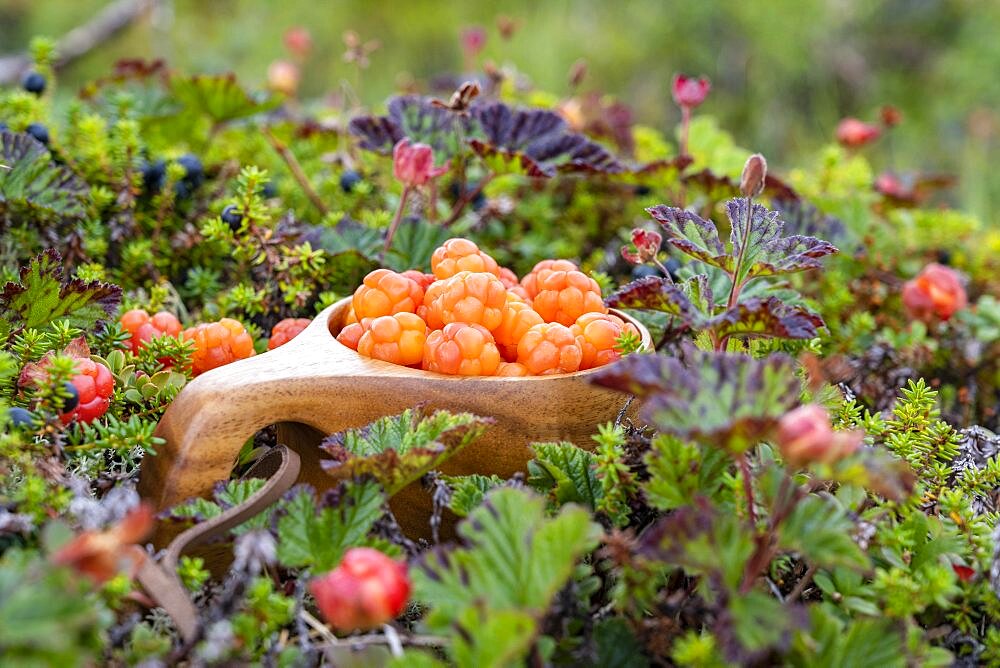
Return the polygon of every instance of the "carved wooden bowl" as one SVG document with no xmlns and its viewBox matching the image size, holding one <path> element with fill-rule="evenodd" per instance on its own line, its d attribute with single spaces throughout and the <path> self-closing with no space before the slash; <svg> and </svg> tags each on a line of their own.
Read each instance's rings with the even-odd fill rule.
<svg viewBox="0 0 1000 668">
<path fill-rule="evenodd" d="M 588 449 L 599 424 L 614 420 L 624 405 L 622 394 L 590 384 L 588 378 L 595 370 L 538 377 L 458 377 L 417 370 L 361 356 L 335 339 L 351 301 L 349 297 L 324 310 L 294 339 L 275 350 L 212 370 L 191 381 L 167 409 L 155 433 L 166 442 L 143 461 L 139 492 L 160 511 L 190 497 L 209 495 L 216 482 L 229 478 L 242 445 L 259 429 L 277 423 L 279 441 L 295 449 L 302 458 L 300 480 L 323 490 L 334 483 L 322 470 L 319 461 L 324 455 L 317 446 L 324 436 L 426 403 L 429 407 L 469 412 L 497 420 L 481 437 L 441 467 L 447 475 L 494 474 L 505 477 L 524 470 L 531 457 L 529 442 L 566 440 Z M 401 525 L 410 535 L 427 535 L 431 509 L 430 496 L 413 485 L 394 496 L 392 505 Z M 639 322 L 618 311 L 611 312 L 638 327 L 644 348 L 652 347 L 649 333 Z"/>
</svg>

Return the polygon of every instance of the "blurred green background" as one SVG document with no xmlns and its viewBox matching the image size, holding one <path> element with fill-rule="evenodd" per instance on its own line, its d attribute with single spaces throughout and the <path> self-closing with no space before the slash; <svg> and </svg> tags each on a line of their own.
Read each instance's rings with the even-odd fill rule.
<svg viewBox="0 0 1000 668">
<path fill-rule="evenodd" d="M 993 223 L 992 205 L 1000 202 L 1000 170 L 994 168 L 1000 123 L 1000 0 L 616 0 L 509 0 L 505 2 L 418 0 L 395 2 L 371 0 L 165 0 L 153 13 L 67 68 L 60 79 L 64 93 L 105 72 L 121 57 L 164 57 L 172 66 L 193 71 L 234 71 L 250 84 L 264 85 L 268 63 L 287 56 L 281 37 L 287 28 L 301 24 L 311 30 L 314 48 L 304 67 L 302 96 L 315 97 L 349 84 L 366 104 L 377 105 L 404 84 L 463 69 L 459 32 L 470 24 L 485 27 L 488 39 L 480 59 L 514 65 L 536 85 L 561 95 L 569 92 L 568 71 L 576 60 L 585 59 L 589 71 L 581 89 L 606 91 L 632 106 L 637 120 L 671 132 L 680 115 L 670 101 L 669 82 L 674 72 L 708 75 L 714 89 L 701 112 L 716 115 L 742 146 L 764 152 L 777 168 L 804 165 L 819 146 L 832 139 L 838 119 L 848 115 L 874 121 L 881 104 L 893 104 L 905 117 L 890 139 L 869 150 L 877 169 L 952 173 L 961 179 L 948 198 Z M 0 0 L 0 54 L 23 50 L 33 35 L 59 36 L 90 19 L 109 0 Z M 345 29 L 381 43 L 363 74 L 343 60 Z M 518 27 L 511 40 L 502 40 L 497 27 L 498 13 L 512 18 Z"/>
</svg>

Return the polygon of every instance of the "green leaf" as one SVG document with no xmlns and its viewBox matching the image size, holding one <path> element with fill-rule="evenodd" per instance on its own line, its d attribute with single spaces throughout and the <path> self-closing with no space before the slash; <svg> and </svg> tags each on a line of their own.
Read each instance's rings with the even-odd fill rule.
<svg viewBox="0 0 1000 668">
<path fill-rule="evenodd" d="M 324 285 L 327 289 L 336 291 L 342 294 L 349 293 L 359 285 L 367 274 L 378 268 L 378 264 L 355 249 L 350 249 L 327 256 L 323 274 L 324 278 Z"/>
<path fill-rule="evenodd" d="M 806 668 L 836 668 L 847 666 L 854 668 L 895 668 L 907 665 L 906 656 L 900 636 L 889 619 L 856 619 L 846 622 L 829 603 L 810 606 L 810 627 L 797 633 L 788 656 L 790 665 Z"/>
<path fill-rule="evenodd" d="M 697 328 L 701 326 L 706 318 L 694 305 L 682 289 L 670 279 L 664 277 L 650 276 L 637 279 L 620 288 L 605 301 L 608 306 L 614 308 L 650 310 L 658 311 L 679 318 L 684 325 Z"/>
<path fill-rule="evenodd" d="M 702 446 L 678 439 L 668 434 L 660 434 L 653 440 L 651 449 L 644 459 L 649 476 L 642 486 L 649 504 L 662 510 L 670 510 L 691 504 L 698 495 L 714 500 L 724 486 L 724 475 L 731 462 L 730 456 L 723 450 L 708 446 Z"/>
<path fill-rule="evenodd" d="M 531 445 L 536 458 L 528 463 L 529 478 L 528 483 L 538 491 L 549 494 L 555 503 L 559 505 L 572 502 L 584 504 L 595 510 L 603 492 L 594 468 L 596 460 L 594 454 L 567 442 L 559 443 L 536 443 Z"/>
<path fill-rule="evenodd" d="M 725 246 L 721 240 L 716 226 L 713 222 L 703 219 L 690 211 L 664 205 L 660 205 L 646 210 L 664 229 L 666 241 L 688 255 L 709 265 L 717 267 L 732 274 L 736 266 L 735 258 L 727 252 Z"/>
<path fill-rule="evenodd" d="M 54 163 L 47 149 L 39 142 L 28 135 L 1 131 L 0 136 L 0 219 L 0 233 L 9 225 L 20 221 L 51 222 L 66 219 L 80 220 L 85 216 L 89 195 L 88 185 L 68 168 Z"/>
<path fill-rule="evenodd" d="M 444 480 L 449 486 L 451 490 L 451 498 L 449 504 L 451 511 L 460 517 L 466 517 L 476 507 L 480 505 L 488 492 L 492 489 L 502 486 L 506 481 L 495 475 L 486 476 L 477 474 L 463 476 L 444 476 Z"/>
<path fill-rule="evenodd" d="M 366 544 L 366 536 L 376 520 L 381 516 L 385 498 L 376 482 L 368 481 L 357 483 L 345 483 L 317 500 L 314 489 L 301 485 L 282 506 L 282 515 L 277 523 L 278 541 L 277 557 L 284 566 L 294 568 L 308 567 L 318 572 L 329 570 L 337 565 L 347 548 Z"/>
<path fill-rule="evenodd" d="M 801 306 L 789 305 L 776 297 L 771 296 L 766 298 L 753 297 L 743 300 L 735 306 L 711 320 L 707 326 L 714 331 L 717 339 L 724 340 L 733 336 L 756 336 L 792 339 L 811 339 L 818 336 L 818 329 L 824 327 L 825 323 L 819 315 Z"/>
<path fill-rule="evenodd" d="M 779 529 L 778 544 L 781 549 L 800 553 L 807 562 L 826 568 L 845 566 L 863 569 L 870 567 L 868 558 L 851 537 L 855 526 L 835 500 L 809 494 L 799 501 Z"/>
<path fill-rule="evenodd" d="M 430 267 L 431 257 L 435 249 L 443 244 L 452 234 L 448 229 L 440 225 L 433 225 L 423 219 L 407 219 L 401 223 L 393 239 L 393 243 L 386 256 L 385 263 L 391 268 L 397 271 L 402 271 L 416 267 Z"/>
<path fill-rule="evenodd" d="M 265 481 L 261 479 L 250 478 L 243 480 L 232 480 L 217 486 L 213 494 L 214 500 L 199 498 L 192 499 L 170 510 L 170 517 L 180 519 L 192 519 L 199 522 L 207 520 L 217 516 L 226 510 L 243 503 L 264 486 Z M 232 532 L 237 535 L 256 529 L 266 528 L 270 522 L 270 513 L 261 513 L 234 528 Z"/>
<path fill-rule="evenodd" d="M 520 489 L 502 488 L 491 491 L 482 505 L 474 509 L 466 520 L 459 524 L 458 532 L 464 541 L 463 547 L 426 553 L 416 568 L 411 570 L 415 598 L 427 604 L 431 609 L 427 619 L 428 626 L 439 631 L 448 629 L 451 623 L 462 619 L 469 607 L 482 606 L 491 611 L 510 610 L 522 611 L 537 619 L 547 610 L 555 594 L 571 576 L 577 560 L 596 546 L 601 528 L 590 520 L 590 514 L 579 506 L 567 505 L 553 518 L 545 518 L 545 502 L 543 498 Z"/>
<path fill-rule="evenodd" d="M 115 313 L 120 302 L 122 291 L 118 286 L 96 281 L 86 282 L 76 278 L 64 284 L 62 259 L 56 251 L 51 249 L 33 258 L 27 266 L 21 269 L 18 282 L 7 283 L 0 291 L 0 339 L 9 336 L 11 332 L 24 328 L 41 328 L 56 320 L 65 319 L 71 326 L 85 330 L 91 329 L 98 321 L 107 319 Z"/>
<path fill-rule="evenodd" d="M 796 627 L 801 625 L 790 609 L 773 597 L 758 590 L 752 590 L 744 595 L 731 597 L 728 604 L 729 619 L 722 623 L 723 627 L 731 624 L 733 637 L 740 647 L 726 647 L 728 658 L 733 659 L 739 657 L 744 653 L 755 653 L 785 644 Z M 729 629 L 715 632 L 721 634 L 728 635 Z"/>
<path fill-rule="evenodd" d="M 591 665 L 602 668 L 644 668 L 649 665 L 649 661 L 641 651 L 641 647 L 630 629 L 625 619 L 620 617 L 612 617 L 599 622 L 594 631 L 594 638 L 597 648 L 597 659 Z"/>
<path fill-rule="evenodd" d="M 424 407 L 408 409 L 399 415 L 382 418 L 362 428 L 337 433 L 324 440 L 320 447 L 332 457 L 322 462 L 323 469 L 335 479 L 344 480 L 370 475 L 380 482 L 389 496 L 436 468 L 463 449 L 483 433 L 492 420 L 467 413 L 452 414 L 446 411 L 431 411 Z"/>
<path fill-rule="evenodd" d="M 235 75 L 229 74 L 211 75 L 173 76 L 170 85 L 175 95 L 189 109 L 207 116 L 216 124 L 265 112 L 275 108 L 280 104 L 280 98 L 251 94 L 236 81 Z"/>
<path fill-rule="evenodd" d="M 486 611 L 476 607 L 470 607 L 465 609 L 455 623 L 455 633 L 451 649 L 451 655 L 456 665 L 490 668 L 499 668 L 518 664 L 529 651 L 536 631 L 536 621 L 528 614 L 514 610 Z"/>
</svg>

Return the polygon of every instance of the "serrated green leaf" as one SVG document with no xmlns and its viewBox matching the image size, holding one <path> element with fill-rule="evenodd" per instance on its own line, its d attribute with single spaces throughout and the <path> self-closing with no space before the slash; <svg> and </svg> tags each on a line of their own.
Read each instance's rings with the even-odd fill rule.
<svg viewBox="0 0 1000 668">
<path fill-rule="evenodd" d="M 649 661 L 642 652 L 639 644 L 629 627 L 625 619 L 620 617 L 612 617 L 599 622 L 594 631 L 594 639 L 597 649 L 597 659 L 590 665 L 596 668 L 644 668 L 649 665 Z"/>
<path fill-rule="evenodd" d="M 868 619 L 864 618 L 845 621 L 829 603 L 810 606 L 810 626 L 796 634 L 788 660 L 791 665 L 806 668 L 835 668 L 846 666 L 861 668 L 900 668 L 908 664 L 901 637 L 888 619 Z"/>
<path fill-rule="evenodd" d="M 808 495 L 799 501 L 780 527 L 778 534 L 778 544 L 782 549 L 799 553 L 810 563 L 827 568 L 843 565 L 863 569 L 869 567 L 869 559 L 850 536 L 855 526 L 835 501 L 814 495 Z"/>
<path fill-rule="evenodd" d="M 242 480 L 233 480 L 217 487 L 213 494 L 213 499 L 195 498 L 171 509 L 170 517 L 181 519 L 189 518 L 200 522 L 217 516 L 226 510 L 243 503 L 264 486 L 265 480 L 253 478 Z M 238 535 L 249 531 L 267 527 L 269 523 L 270 513 L 260 513 L 241 524 L 232 530 L 233 534 Z"/>
<path fill-rule="evenodd" d="M 453 414 L 446 411 L 431 411 L 422 407 L 417 409 L 408 409 L 399 415 L 382 418 L 362 428 L 337 433 L 324 440 L 320 447 L 332 457 L 322 462 L 323 470 L 336 479 L 345 480 L 370 475 L 379 482 L 390 496 L 442 464 L 480 436 L 492 420 L 467 413 Z"/>
<path fill-rule="evenodd" d="M 56 251 L 50 250 L 37 256 L 25 267 L 21 269 L 18 282 L 7 283 L 0 291 L 0 339 L 8 336 L 11 332 L 23 328 L 41 328 L 56 320 L 66 320 L 72 326 L 88 331 L 98 322 L 114 314 L 121 299 L 121 287 L 101 282 L 85 282 L 76 278 L 64 284 L 62 259 Z"/>
<path fill-rule="evenodd" d="M 216 123 L 220 123 L 265 112 L 275 108 L 281 103 L 279 98 L 251 94 L 238 83 L 232 73 L 219 75 L 208 75 L 176 76 L 171 79 L 170 85 L 176 97 L 190 110 L 206 115 Z"/>
<path fill-rule="evenodd" d="M 444 479 L 451 489 L 451 497 L 448 508 L 459 517 L 466 517 L 473 509 L 481 504 L 489 490 L 502 486 L 505 480 L 495 475 L 487 476 L 476 474 L 465 476 L 445 476 Z"/>
<path fill-rule="evenodd" d="M 396 231 L 391 248 L 386 255 L 385 262 L 387 266 L 397 271 L 402 271 L 416 267 L 424 267 L 429 268 L 431 257 L 435 249 L 443 244 L 452 234 L 448 229 L 440 225 L 434 225 L 422 219 L 409 219 L 402 222 Z"/>
<path fill-rule="evenodd" d="M 277 557 L 284 566 L 294 568 L 310 567 L 319 573 L 337 566 L 346 548 L 366 544 L 365 538 L 374 523 L 382 513 L 382 508 L 385 498 L 377 482 L 366 481 L 357 483 L 346 483 L 340 486 L 332 499 L 329 495 L 320 503 L 313 489 L 305 486 L 298 488 L 288 501 L 282 503 L 282 515 L 277 523 L 278 541 Z"/>
<path fill-rule="evenodd" d="M 604 494 L 594 469 L 595 455 L 571 443 L 536 443 L 531 445 L 536 457 L 528 463 L 529 478 L 528 483 L 540 492 L 547 493 L 559 505 L 571 502 L 585 504 L 594 510 Z"/>
<path fill-rule="evenodd" d="M 0 231 L 4 231 L 5 226 L 19 219 L 46 222 L 68 219 L 82 219 L 86 212 L 85 208 L 89 198 L 89 191 L 86 183 L 66 167 L 55 164 L 44 146 L 28 135 L 1 131 L 0 138 L 0 174 Z"/>
<path fill-rule="evenodd" d="M 486 611 L 473 606 L 465 609 L 455 623 L 456 629 L 450 653 L 456 665 L 490 668 L 499 668 L 518 664 L 529 651 L 536 631 L 536 621 L 528 614 L 514 610 Z"/>
<path fill-rule="evenodd" d="M 415 597 L 432 608 L 426 621 L 433 629 L 442 630 L 461 617 L 468 607 L 483 606 L 492 611 L 517 610 L 538 618 L 545 612 L 555 594 L 569 578 L 578 559 L 595 547 L 601 528 L 591 521 L 589 513 L 579 506 L 567 505 L 553 518 L 545 518 L 545 499 L 523 490 L 503 488 L 491 491 L 482 505 L 473 510 L 457 529 L 466 546 L 451 550 L 427 553 L 417 567 L 412 570 Z"/>
</svg>

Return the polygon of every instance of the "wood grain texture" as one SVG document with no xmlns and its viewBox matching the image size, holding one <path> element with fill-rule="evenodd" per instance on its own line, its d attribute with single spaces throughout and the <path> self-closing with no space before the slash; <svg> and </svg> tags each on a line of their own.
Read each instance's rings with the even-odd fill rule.
<svg viewBox="0 0 1000 668">
<path fill-rule="evenodd" d="M 208 495 L 216 482 L 229 478 L 242 445 L 260 428 L 278 423 L 279 438 L 302 456 L 300 480 L 324 489 L 334 482 L 320 470 L 321 451 L 316 447 L 323 435 L 364 425 L 380 417 L 398 413 L 417 404 L 493 417 L 497 422 L 482 437 L 443 465 L 443 472 L 453 475 L 477 473 L 507 477 L 524 470 L 531 456 L 528 442 L 566 440 L 589 449 L 598 425 L 615 419 L 625 402 L 622 394 L 589 384 L 588 377 L 594 370 L 551 376 L 514 378 L 449 376 L 409 368 L 361 356 L 334 339 L 350 303 L 349 297 L 324 310 L 299 336 L 275 350 L 212 370 L 191 381 L 169 406 L 155 433 L 166 442 L 143 461 L 138 491 L 160 511 L 191 497 Z M 426 535 L 431 497 L 414 485 L 395 496 L 392 504 L 403 528 L 412 535 Z M 620 312 L 614 312 L 638 327 L 645 347 L 652 347 L 649 333 L 642 325 Z"/>
</svg>

